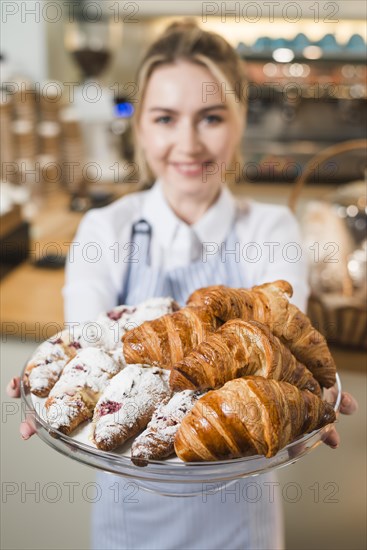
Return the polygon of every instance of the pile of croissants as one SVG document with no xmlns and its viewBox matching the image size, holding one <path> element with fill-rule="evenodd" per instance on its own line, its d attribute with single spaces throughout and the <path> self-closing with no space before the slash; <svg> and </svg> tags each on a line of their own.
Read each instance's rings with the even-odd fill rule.
<svg viewBox="0 0 367 550">
<path fill-rule="evenodd" d="M 185 307 L 175 307 L 169 312 L 124 331 L 122 335 L 122 360 L 125 364 L 118 374 L 110 369 L 106 379 L 111 379 L 110 395 L 115 399 L 102 400 L 100 387 L 91 392 L 89 387 L 87 399 L 79 392 L 85 411 L 82 421 L 93 418 L 95 428 L 93 440 L 101 449 L 112 450 L 105 441 L 98 445 L 98 421 L 116 448 L 130 437 L 138 435 L 132 446 L 132 460 L 140 466 L 152 459 L 161 459 L 175 452 L 182 461 L 215 461 L 255 455 L 274 456 L 278 451 L 301 435 L 311 432 L 335 421 L 335 412 L 332 406 L 322 399 L 322 389 L 335 385 L 336 368 L 324 337 L 312 326 L 308 317 L 289 301 L 293 291 L 289 283 L 282 280 L 246 289 L 242 288 L 233 289 L 222 285 L 198 289 L 188 299 Z M 118 396 L 127 396 L 125 387 L 134 385 L 140 406 L 144 403 L 145 410 L 124 438 L 118 436 L 116 415 L 121 414 L 127 405 Z M 150 401 L 144 400 L 148 375 L 153 379 L 154 389 Z M 25 382 L 29 384 L 29 377 L 36 364 L 32 361 L 26 369 Z M 80 362 L 76 366 L 74 351 L 68 364 L 80 369 Z M 117 382 L 127 368 L 125 381 Z M 69 397 L 55 396 L 65 403 Z M 142 384 L 139 389 L 134 377 Z"/>
</svg>

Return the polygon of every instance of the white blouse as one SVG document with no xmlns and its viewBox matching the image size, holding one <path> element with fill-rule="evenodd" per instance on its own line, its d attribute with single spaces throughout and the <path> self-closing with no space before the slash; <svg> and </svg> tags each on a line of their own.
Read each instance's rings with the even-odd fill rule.
<svg viewBox="0 0 367 550">
<path fill-rule="evenodd" d="M 305 311 L 309 290 L 307 279 L 306 255 L 302 250 L 301 236 L 296 219 L 287 207 L 260 203 L 253 200 L 235 198 L 225 186 L 218 199 L 205 213 L 200 220 L 191 226 L 179 219 L 171 209 L 164 196 L 159 178 L 149 190 L 130 194 L 105 207 L 91 210 L 83 217 L 69 252 L 66 267 L 66 281 L 63 290 L 66 322 L 83 322 L 95 320 L 99 313 L 115 306 L 120 292 L 125 271 L 129 261 L 139 261 L 138 253 L 131 242 L 132 225 L 142 218 L 150 223 L 152 230 L 150 253 L 151 265 L 169 269 L 185 265 L 201 257 L 204 262 L 210 255 L 219 254 L 224 262 L 234 258 L 243 265 L 243 286 L 247 287 L 279 279 L 286 279 L 292 284 L 294 291 L 292 302 Z M 234 250 L 227 250 L 225 241 L 234 222 L 238 241 Z"/>
</svg>

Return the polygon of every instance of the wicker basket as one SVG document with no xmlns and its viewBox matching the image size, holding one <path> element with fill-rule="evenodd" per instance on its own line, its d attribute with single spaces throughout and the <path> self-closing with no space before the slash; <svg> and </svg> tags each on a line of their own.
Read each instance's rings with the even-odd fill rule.
<svg viewBox="0 0 367 550">
<path fill-rule="evenodd" d="M 308 314 L 313 325 L 325 336 L 329 343 L 352 348 L 367 349 L 367 307 L 365 297 L 360 297 L 356 295 L 349 297 L 341 294 L 329 293 L 325 294 L 313 288 L 308 305 Z M 329 147 L 312 158 L 306 165 L 303 172 L 292 189 L 289 200 L 289 206 L 294 213 L 303 188 L 311 172 L 316 164 L 320 164 L 339 154 L 358 149 L 367 150 L 367 140 L 353 140 Z"/>
<path fill-rule="evenodd" d="M 367 349 L 367 308 L 357 304 L 348 304 L 348 300 L 346 297 L 344 305 L 339 303 L 340 294 L 337 296 L 329 295 L 326 301 L 325 296 L 312 294 L 308 303 L 308 314 L 312 323 L 326 338 L 329 343 L 357 349 Z"/>
</svg>

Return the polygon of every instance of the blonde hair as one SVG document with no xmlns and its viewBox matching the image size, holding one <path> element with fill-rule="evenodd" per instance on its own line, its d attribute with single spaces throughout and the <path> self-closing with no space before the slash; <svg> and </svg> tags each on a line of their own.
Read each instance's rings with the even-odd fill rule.
<svg viewBox="0 0 367 550">
<path fill-rule="evenodd" d="M 186 60 L 206 67 L 218 81 L 224 84 L 226 90 L 231 90 L 228 99 L 228 105 L 235 115 L 234 119 L 243 125 L 246 111 L 246 98 L 243 92 L 245 81 L 244 69 L 240 58 L 230 44 L 222 37 L 215 33 L 202 30 L 193 19 L 188 18 L 170 24 L 160 37 L 152 44 L 146 53 L 137 71 L 137 84 L 138 92 L 133 121 L 133 133 L 135 149 L 134 160 L 139 168 L 141 184 L 152 183 L 154 176 L 147 162 L 137 136 L 137 128 L 140 119 L 144 97 L 149 79 L 155 69 L 160 65 L 173 63 L 178 60 Z M 239 143 L 231 163 L 238 163 L 242 167 L 242 160 L 241 143 Z"/>
</svg>

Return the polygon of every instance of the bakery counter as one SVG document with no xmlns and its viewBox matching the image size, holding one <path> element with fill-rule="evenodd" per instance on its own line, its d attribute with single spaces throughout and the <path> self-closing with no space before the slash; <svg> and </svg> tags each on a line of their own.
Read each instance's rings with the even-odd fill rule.
<svg viewBox="0 0 367 550">
<path fill-rule="evenodd" d="M 8 273 L 1 282 L 1 329 L 3 340 L 5 336 L 16 336 L 23 341 L 28 340 L 42 341 L 56 332 L 63 324 L 63 308 L 61 290 L 64 283 L 64 269 L 36 267 L 35 261 L 45 254 L 53 254 L 61 257 L 67 252 L 68 244 L 72 239 L 82 214 L 69 211 L 69 198 L 67 194 L 60 191 L 46 197 L 31 225 L 31 239 L 28 259 Z"/>
<path fill-rule="evenodd" d="M 46 254 L 51 254 L 61 259 L 67 252 L 83 214 L 71 211 L 69 207 L 70 197 L 66 192 L 59 190 L 45 197 L 31 224 L 30 235 L 30 248 L 28 258 L 7 274 L 1 281 L 1 290 L 0 303 L 2 340 L 13 336 L 25 341 L 42 341 L 56 333 L 63 325 L 64 321 L 62 296 L 61 291 L 64 284 L 64 268 L 36 267 L 35 262 Z M 130 185 L 116 190 L 116 198 L 132 190 Z"/>
</svg>

